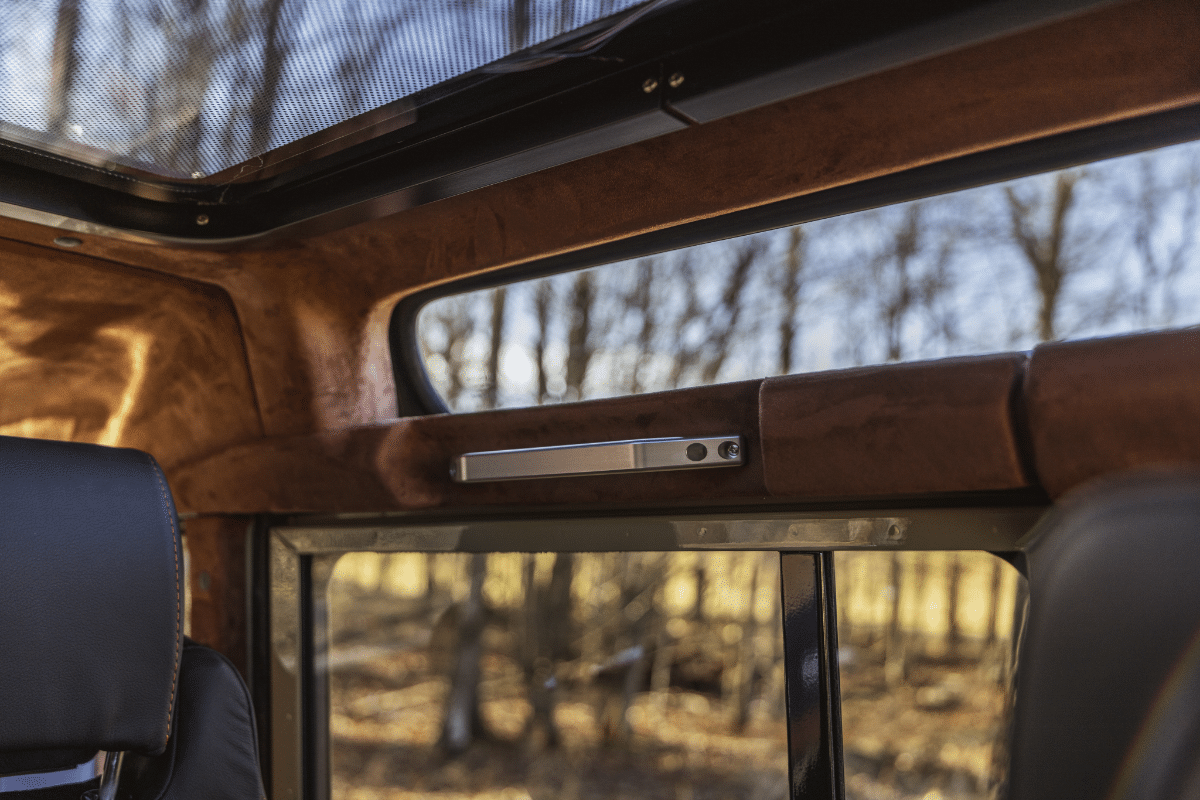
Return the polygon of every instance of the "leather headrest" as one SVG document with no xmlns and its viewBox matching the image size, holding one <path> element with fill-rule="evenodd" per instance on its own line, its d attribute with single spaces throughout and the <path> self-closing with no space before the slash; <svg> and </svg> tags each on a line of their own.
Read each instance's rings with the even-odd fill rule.
<svg viewBox="0 0 1200 800">
<path fill-rule="evenodd" d="M 98 750 L 159 753 L 166 747 L 182 646 L 182 549 L 174 505 L 164 476 L 153 458 L 143 452 L 90 445 L 0 437 L 0 773 L 44 769 L 82 761 Z"/>
</svg>

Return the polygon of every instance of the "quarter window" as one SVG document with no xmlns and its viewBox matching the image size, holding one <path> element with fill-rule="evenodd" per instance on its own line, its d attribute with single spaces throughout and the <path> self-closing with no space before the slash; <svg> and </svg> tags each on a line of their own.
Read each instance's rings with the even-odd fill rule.
<svg viewBox="0 0 1200 800">
<path fill-rule="evenodd" d="M 432 384 L 452 411 L 537 405 L 832 368 L 1030 348 L 1039 342 L 1200 323 L 1200 144 L 1191 143 L 1133 156 L 654 255 L 635 260 L 438 299 L 426 305 L 417 318 L 420 347 Z"/>
</svg>

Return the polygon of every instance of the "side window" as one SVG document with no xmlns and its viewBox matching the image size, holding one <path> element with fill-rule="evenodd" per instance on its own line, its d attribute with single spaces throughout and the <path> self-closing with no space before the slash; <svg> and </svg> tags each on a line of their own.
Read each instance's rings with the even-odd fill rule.
<svg viewBox="0 0 1200 800">
<path fill-rule="evenodd" d="M 1190 143 L 1081 167 L 649 256 L 644 258 L 437 299 L 427 304 L 417 318 L 417 336 L 431 383 L 451 411 L 537 405 L 859 365 L 1032 348 L 1038 342 L 1200 323 L 1200 144 Z"/>
<path fill-rule="evenodd" d="M 778 557 L 777 553 L 398 554 L 352 553 L 338 561 L 328 588 L 332 797 L 336 800 L 381 800 L 402 789 L 415 797 L 530 798 L 787 797 L 788 755 Z"/>
<path fill-rule="evenodd" d="M 352 552 L 331 563 L 327 585 L 330 781 L 334 800 L 383 800 L 387 798 L 789 798 L 789 749 L 779 553 L 771 552 L 457 554 Z M 836 553 L 837 606 L 846 790 L 849 798 L 985 798 L 993 796 L 1007 769 L 1004 742 L 1012 667 L 1012 624 L 1022 606 L 1020 578 L 1010 565 L 986 553 Z"/>
<path fill-rule="evenodd" d="M 1025 606 L 1025 581 L 1013 567 L 993 555 L 977 552 L 941 552 L 861 553 L 836 553 L 843 743 L 847 798 L 994 798 L 1007 773 L 1006 733 L 1015 667 L 1015 637 Z"/>
</svg>

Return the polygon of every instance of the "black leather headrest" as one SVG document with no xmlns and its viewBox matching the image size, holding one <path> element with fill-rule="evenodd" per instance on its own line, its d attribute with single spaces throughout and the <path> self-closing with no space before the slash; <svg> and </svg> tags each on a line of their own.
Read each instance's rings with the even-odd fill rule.
<svg viewBox="0 0 1200 800">
<path fill-rule="evenodd" d="M 1064 798 L 1107 798 L 1111 800 L 1170 800 L 1200 797 L 1200 705 L 1200 651 L 1200 471 L 1147 469 L 1103 478 L 1070 494 L 1040 523 L 1025 552 L 1029 562 L 1030 615 L 1021 654 L 1014 717 L 1009 800 L 1060 800 Z"/>
<path fill-rule="evenodd" d="M 167 742 L 182 645 L 182 549 L 173 501 L 160 468 L 147 453 L 89 445 L 0 437 L 0 773 L 58 768 L 85 760 L 98 750 L 160 753 Z"/>
</svg>

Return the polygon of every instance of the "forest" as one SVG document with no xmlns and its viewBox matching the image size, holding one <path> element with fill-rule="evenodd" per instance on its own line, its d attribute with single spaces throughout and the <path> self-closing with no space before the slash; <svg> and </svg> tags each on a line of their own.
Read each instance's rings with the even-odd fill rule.
<svg viewBox="0 0 1200 800">
<path fill-rule="evenodd" d="M 352 553 L 330 567 L 327 597 L 333 786 L 336 800 L 479 798 L 786 798 L 789 790 L 778 553 L 708 552 L 703 553 L 491 554 Z M 1023 584 L 1013 567 L 986 553 L 860 553 L 837 554 L 838 616 L 848 797 L 855 798 L 982 798 L 994 796 L 1003 779 L 1005 726 L 1012 672 L 1014 618 L 1023 610 Z"/>
</svg>

